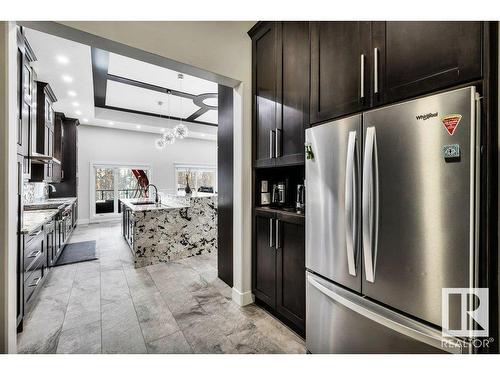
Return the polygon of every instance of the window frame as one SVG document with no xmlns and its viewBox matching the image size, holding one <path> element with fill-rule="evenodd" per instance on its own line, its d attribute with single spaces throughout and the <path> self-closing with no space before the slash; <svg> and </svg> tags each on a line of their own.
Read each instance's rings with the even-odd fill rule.
<svg viewBox="0 0 500 375">
<path fill-rule="evenodd" d="M 213 164 L 209 164 L 189 163 L 174 162 L 174 181 L 175 193 L 179 192 L 178 191 L 178 169 L 188 169 L 198 171 L 205 171 L 214 172 L 215 177 L 214 178 L 214 193 L 217 193 L 218 189 L 218 176 L 217 165 Z M 197 186 L 196 189 L 192 186 L 189 186 L 194 190 L 192 191 L 197 191 Z"/>
</svg>

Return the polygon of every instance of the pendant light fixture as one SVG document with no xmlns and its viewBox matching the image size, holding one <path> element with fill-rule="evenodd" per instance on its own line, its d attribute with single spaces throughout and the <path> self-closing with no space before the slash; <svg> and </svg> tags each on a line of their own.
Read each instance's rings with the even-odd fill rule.
<svg viewBox="0 0 500 375">
<path fill-rule="evenodd" d="M 182 139 L 188 136 L 188 128 L 184 125 L 182 121 L 183 117 L 183 112 L 182 108 L 183 100 L 182 96 L 180 96 L 180 123 L 176 126 L 174 128 L 174 136 L 177 138 Z M 178 78 L 180 82 L 180 91 L 182 94 L 182 88 L 183 78 L 184 78 L 183 74 L 179 73 Z"/>
</svg>

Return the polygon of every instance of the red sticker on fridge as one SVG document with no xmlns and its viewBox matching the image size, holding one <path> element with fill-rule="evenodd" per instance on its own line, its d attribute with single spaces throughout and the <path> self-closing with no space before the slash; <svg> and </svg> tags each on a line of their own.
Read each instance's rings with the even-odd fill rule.
<svg viewBox="0 0 500 375">
<path fill-rule="evenodd" d="M 453 115 L 448 115 L 444 117 L 443 117 L 442 121 L 447 131 L 450 135 L 453 135 L 462 117 L 460 114 L 451 114 Z"/>
</svg>

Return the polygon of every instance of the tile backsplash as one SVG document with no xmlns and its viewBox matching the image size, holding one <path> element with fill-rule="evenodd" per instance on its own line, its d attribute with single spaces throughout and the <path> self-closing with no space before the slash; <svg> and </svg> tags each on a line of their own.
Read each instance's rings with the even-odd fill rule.
<svg viewBox="0 0 500 375">
<path fill-rule="evenodd" d="M 49 192 L 47 183 L 33 183 L 25 182 L 23 190 L 23 204 L 28 204 L 48 198 Z"/>
</svg>

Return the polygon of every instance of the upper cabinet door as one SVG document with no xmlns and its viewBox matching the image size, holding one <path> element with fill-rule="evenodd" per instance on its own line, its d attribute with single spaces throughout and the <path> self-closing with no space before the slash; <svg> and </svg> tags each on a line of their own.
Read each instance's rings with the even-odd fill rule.
<svg viewBox="0 0 500 375">
<path fill-rule="evenodd" d="M 312 124 L 328 120 L 364 109 L 369 104 L 370 92 L 368 62 L 370 49 L 370 30 L 371 24 L 367 22 L 311 22 L 311 95 L 310 122 Z"/>
<path fill-rule="evenodd" d="M 482 77 L 482 22 L 373 22 L 372 74 L 375 105 L 384 103 L 392 102 L 442 89 Z"/>
<path fill-rule="evenodd" d="M 276 139 L 276 165 L 287 165 L 304 163 L 304 144 L 305 130 L 309 125 L 309 96 L 310 62 L 309 22 L 283 22 L 278 25 L 278 45 L 280 49 L 278 56 L 278 103 Z"/>
<path fill-rule="evenodd" d="M 255 146 L 254 155 L 256 167 L 263 166 L 273 166 L 275 161 L 274 158 L 275 152 L 277 85 L 277 52 L 276 23 L 270 22 L 262 26 L 252 38 L 253 78 L 253 117 Z"/>
</svg>

